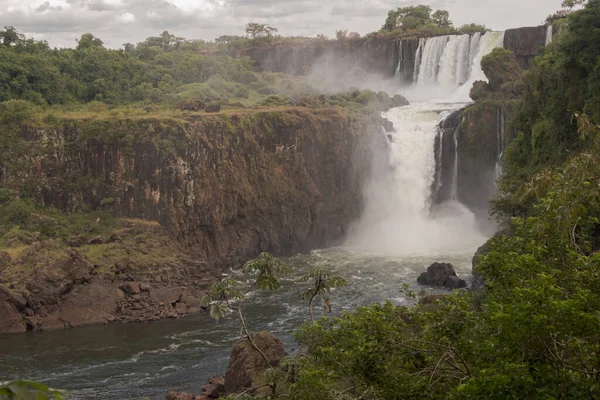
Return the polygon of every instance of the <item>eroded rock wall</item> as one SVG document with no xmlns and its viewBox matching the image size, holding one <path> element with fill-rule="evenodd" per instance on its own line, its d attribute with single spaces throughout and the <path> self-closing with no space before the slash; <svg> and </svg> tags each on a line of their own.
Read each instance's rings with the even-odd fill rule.
<svg viewBox="0 0 600 400">
<path fill-rule="evenodd" d="M 132 321 L 177 316 L 199 309 L 197 301 L 201 294 L 195 284 L 225 268 L 238 265 L 264 251 L 280 255 L 288 255 L 334 244 L 343 237 L 349 224 L 358 217 L 362 207 L 361 187 L 369 171 L 370 156 L 368 142 L 380 130 L 381 118 L 349 114 L 339 108 L 291 108 L 274 111 L 251 111 L 228 115 L 191 114 L 185 119 L 154 117 L 80 119 L 66 118 L 26 127 L 11 152 L 2 159 L 1 187 L 14 189 L 44 205 L 78 213 L 88 208 L 110 207 L 117 217 L 158 222 L 183 248 L 179 249 L 159 232 L 139 238 L 126 227 L 122 237 L 113 240 L 124 244 L 78 244 L 72 249 L 61 243 L 33 242 L 0 274 L 0 280 L 17 296 L 32 300 L 21 306 L 3 297 L 0 302 L 11 323 L 2 332 L 13 332 L 29 328 L 49 329 L 122 320 Z M 139 252 L 139 260 L 149 260 L 161 242 L 163 254 L 171 249 L 183 255 L 158 264 L 130 261 Z M 30 252 L 35 259 L 35 245 L 57 259 L 56 269 L 38 259 L 28 262 L 25 258 Z M 103 303 L 101 309 L 88 313 L 83 300 L 91 290 Z M 145 312 L 165 306 L 163 314 Z M 129 272 L 123 274 L 123 264 L 131 264 Z M 160 290 L 168 293 L 164 300 L 157 295 Z M 28 320 L 27 325 L 18 318 L 19 313 Z M 24 270 L 29 278 L 19 280 Z M 181 300 L 189 294 L 190 302 Z"/>
</svg>

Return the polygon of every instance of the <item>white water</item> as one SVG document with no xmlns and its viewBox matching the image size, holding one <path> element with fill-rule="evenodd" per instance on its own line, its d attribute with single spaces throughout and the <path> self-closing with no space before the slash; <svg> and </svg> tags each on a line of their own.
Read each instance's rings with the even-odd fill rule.
<svg viewBox="0 0 600 400">
<path fill-rule="evenodd" d="M 503 45 L 503 32 L 489 32 L 485 34 L 446 36 L 421 39 L 415 64 L 416 83 L 411 87 L 405 88 L 400 92 L 413 101 L 410 106 L 392 109 L 383 115 L 394 124 L 395 132 L 388 132 L 386 138 L 387 146 L 375 147 L 373 174 L 364 191 L 366 205 L 360 221 L 352 227 L 346 244 L 360 250 L 395 256 L 425 254 L 449 255 L 471 253 L 487 239 L 480 231 L 474 215 L 457 200 L 458 160 L 455 156 L 451 201 L 432 208 L 431 199 L 436 173 L 435 139 L 440 135 L 439 124 L 452 112 L 461 108 L 470 102 L 469 91 L 476 80 L 487 80 L 480 67 L 481 59 L 495 48 Z"/>
<path fill-rule="evenodd" d="M 548 24 L 547 30 L 545 43 L 546 47 L 548 45 L 552 42 L 553 38 L 553 27 L 551 23 L 549 26 Z"/>
</svg>

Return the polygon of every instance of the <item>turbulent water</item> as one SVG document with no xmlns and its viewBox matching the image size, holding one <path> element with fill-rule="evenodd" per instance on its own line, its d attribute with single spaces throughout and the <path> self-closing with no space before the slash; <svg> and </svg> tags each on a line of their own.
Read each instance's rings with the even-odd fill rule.
<svg viewBox="0 0 600 400">
<path fill-rule="evenodd" d="M 435 139 L 440 133 L 437 125 L 447 116 L 469 101 L 468 94 L 474 80 L 485 79 L 480 67 L 481 58 L 495 47 L 502 45 L 503 33 L 490 32 L 485 34 L 449 36 L 421 39 L 414 68 L 414 86 L 401 90 L 411 101 L 411 106 L 389 110 L 385 116 L 395 124 L 395 132 L 384 132 L 385 140 L 374 146 L 373 175 L 364 189 L 366 207 L 360 220 L 352 226 L 345 246 L 297 256 L 289 260 L 294 269 L 294 275 L 285 281 L 282 290 L 271 294 L 257 294 L 248 300 L 247 317 L 251 329 L 268 329 L 281 336 L 289 349 L 295 347 L 291 334 L 308 316 L 308 309 L 298 298 L 301 287 L 294 283 L 294 278 L 306 273 L 314 265 L 320 265 L 348 279 L 348 287 L 336 290 L 331 297 L 334 312 L 351 310 L 374 301 L 390 300 L 397 304 L 405 303 L 400 291 L 403 283 L 410 283 L 415 289 L 434 290 L 417 286 L 416 277 L 434 261 L 452 262 L 459 275 L 469 278 L 473 252 L 486 239 L 478 230 L 472 213 L 455 200 L 433 207 L 431 201 L 436 171 Z M 0 381 L 21 378 L 35 379 L 56 387 L 68 389 L 72 399 L 138 399 L 144 396 L 160 400 L 170 388 L 198 393 L 210 376 L 224 373 L 231 345 L 240 329 L 234 316 L 216 323 L 203 313 L 181 320 L 127 325 L 117 324 L 54 332 L 4 336 L 0 341 Z"/>
</svg>

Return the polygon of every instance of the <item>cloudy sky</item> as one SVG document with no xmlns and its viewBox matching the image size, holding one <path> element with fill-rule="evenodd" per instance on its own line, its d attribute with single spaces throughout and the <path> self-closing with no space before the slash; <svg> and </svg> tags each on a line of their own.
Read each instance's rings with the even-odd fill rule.
<svg viewBox="0 0 600 400">
<path fill-rule="evenodd" d="M 150 36 L 155 36 L 166 30 L 175 35 L 193 39 L 211 40 L 223 34 L 243 34 L 245 24 L 250 21 L 270 24 L 279 28 L 280 34 L 310 36 L 320 33 L 332 37 L 337 29 L 346 29 L 364 34 L 380 29 L 390 8 L 429 3 L 435 10 L 439 8 L 448 10 L 455 25 L 477 22 L 496 30 L 522 26 L 538 25 L 550 14 L 560 7 L 561 0 L 0 0 L 0 26 L 11 25 L 28 36 L 49 41 L 52 46 L 65 47 L 74 47 L 81 34 L 89 32 L 100 38 L 110 47 L 119 47 L 126 42 L 136 43 Z"/>
</svg>

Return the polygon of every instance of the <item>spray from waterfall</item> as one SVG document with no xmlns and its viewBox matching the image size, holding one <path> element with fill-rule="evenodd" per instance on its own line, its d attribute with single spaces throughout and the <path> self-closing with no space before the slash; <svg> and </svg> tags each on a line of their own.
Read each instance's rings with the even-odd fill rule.
<svg viewBox="0 0 600 400">
<path fill-rule="evenodd" d="M 386 133 L 383 140 L 374 143 L 372 175 L 364 190 L 365 206 L 361 219 L 350 230 L 346 245 L 385 254 L 401 255 L 416 254 L 450 254 L 455 251 L 475 248 L 485 240 L 485 236 L 479 231 L 474 214 L 458 201 L 458 139 L 454 136 L 455 158 L 452 175 L 451 199 L 442 205 L 432 207 L 432 190 L 439 189 L 440 170 L 435 166 L 440 162 L 442 141 L 440 123 L 452 113 L 470 102 L 469 92 L 475 80 L 487 80 L 480 66 L 482 58 L 494 48 L 503 45 L 503 32 L 489 32 L 485 34 L 442 36 L 420 40 L 416 52 L 413 74 L 414 84 L 401 92 L 412 101 L 410 106 L 392 109 L 383 115 L 394 123 L 395 131 Z M 439 154 L 435 150 L 435 139 L 439 140 Z M 399 62 L 397 74 L 401 74 L 401 66 Z"/>
</svg>

